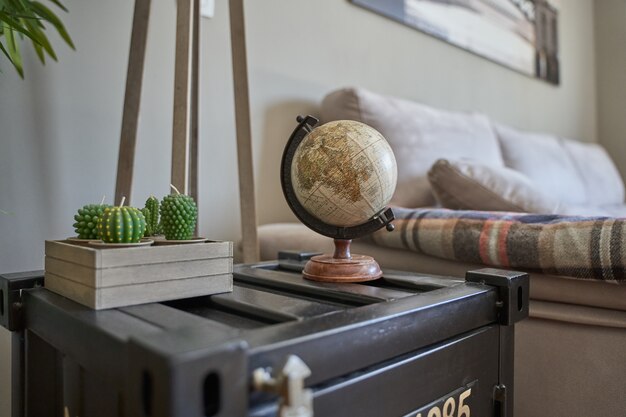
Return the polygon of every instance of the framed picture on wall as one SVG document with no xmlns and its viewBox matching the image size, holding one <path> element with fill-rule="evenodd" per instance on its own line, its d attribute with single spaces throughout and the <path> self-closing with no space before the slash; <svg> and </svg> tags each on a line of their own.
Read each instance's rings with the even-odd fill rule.
<svg viewBox="0 0 626 417">
<path fill-rule="evenodd" d="M 558 0 L 349 0 L 353 3 L 395 20 L 459 47 L 530 76 L 539 78 L 553 84 L 559 84 L 558 30 Z"/>
</svg>

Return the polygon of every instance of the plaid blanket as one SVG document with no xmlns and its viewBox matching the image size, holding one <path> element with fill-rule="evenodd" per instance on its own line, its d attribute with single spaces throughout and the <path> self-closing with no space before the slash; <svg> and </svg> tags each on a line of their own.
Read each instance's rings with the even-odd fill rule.
<svg viewBox="0 0 626 417">
<path fill-rule="evenodd" d="M 626 219 L 599 217 L 571 217 L 567 216 L 435 209 L 414 209 L 394 208 L 396 230 L 389 232 L 383 229 L 372 235 L 371 239 L 378 245 L 409 250 L 441 258 L 500 267 L 618 283 L 626 283 Z"/>
</svg>

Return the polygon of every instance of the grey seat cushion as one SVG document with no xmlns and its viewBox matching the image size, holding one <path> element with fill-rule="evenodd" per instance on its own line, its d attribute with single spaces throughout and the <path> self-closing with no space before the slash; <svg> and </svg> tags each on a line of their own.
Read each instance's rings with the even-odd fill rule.
<svg viewBox="0 0 626 417">
<path fill-rule="evenodd" d="M 597 281 L 587 281 L 540 273 L 531 273 L 531 299 L 565 303 L 626 311 L 626 285 L 615 285 Z M 352 243 L 352 253 L 373 256 L 383 268 L 412 271 L 429 274 L 463 277 L 468 270 L 484 268 L 483 265 L 448 260 L 400 249 L 394 249 L 377 245 L 367 241 L 357 240 Z M 258 232 L 261 251 L 261 260 L 275 260 L 279 250 L 296 250 L 332 253 L 334 247 L 331 239 L 318 234 L 299 223 L 275 223 L 260 226 Z"/>
</svg>

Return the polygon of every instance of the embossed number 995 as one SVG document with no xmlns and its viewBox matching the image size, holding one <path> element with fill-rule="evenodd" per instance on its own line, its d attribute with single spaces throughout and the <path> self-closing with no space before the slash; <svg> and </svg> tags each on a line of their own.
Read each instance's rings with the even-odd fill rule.
<svg viewBox="0 0 626 417">
<path fill-rule="evenodd" d="M 468 404 L 472 389 L 469 388 L 458 394 L 458 399 L 455 394 L 449 396 L 437 402 L 438 404 L 431 407 L 426 411 L 421 411 L 414 415 L 414 417 L 471 417 L 471 410 L 469 404 Z"/>
</svg>

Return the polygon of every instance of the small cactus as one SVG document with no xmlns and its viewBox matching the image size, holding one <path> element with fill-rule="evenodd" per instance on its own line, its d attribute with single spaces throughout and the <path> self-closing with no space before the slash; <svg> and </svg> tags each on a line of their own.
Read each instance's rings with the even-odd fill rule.
<svg viewBox="0 0 626 417">
<path fill-rule="evenodd" d="M 197 207 L 195 201 L 189 196 L 180 194 L 176 188 L 172 186 L 176 193 L 165 196 L 162 201 L 160 210 L 161 220 L 164 235 L 167 240 L 187 240 L 192 238 L 195 229 L 197 218 Z"/>
<path fill-rule="evenodd" d="M 83 239 L 99 239 L 97 224 L 105 209 L 111 206 L 102 204 L 88 204 L 79 209 L 77 213 L 74 217 L 75 222 L 73 225 L 78 238 Z"/>
<path fill-rule="evenodd" d="M 141 212 L 146 220 L 146 226 L 144 234 L 144 238 L 145 237 L 153 236 L 155 234 L 153 228 L 152 230 L 151 224 L 149 220 L 151 217 L 151 210 L 146 207 L 145 207 L 141 209 Z"/>
<path fill-rule="evenodd" d="M 159 201 L 155 196 L 151 196 L 146 200 L 144 209 L 141 210 L 146 219 L 146 236 L 152 236 L 160 233 L 159 212 Z"/>
<path fill-rule="evenodd" d="M 103 213 L 98 222 L 98 229 L 101 239 L 106 243 L 138 243 L 143 236 L 146 228 L 146 219 L 139 209 L 132 207 L 123 207 L 123 200 L 121 206 L 106 208 Z"/>
</svg>

